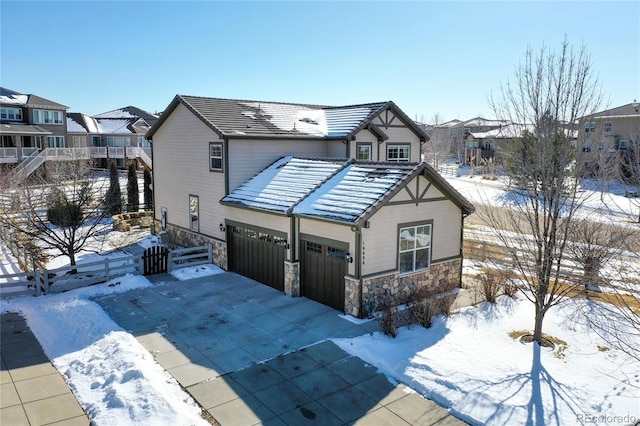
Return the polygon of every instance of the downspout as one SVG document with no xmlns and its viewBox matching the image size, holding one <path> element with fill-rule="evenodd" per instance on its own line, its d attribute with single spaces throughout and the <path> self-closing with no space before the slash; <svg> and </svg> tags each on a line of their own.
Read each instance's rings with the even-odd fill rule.
<svg viewBox="0 0 640 426">
<path fill-rule="evenodd" d="M 466 217 L 464 213 L 461 216 L 461 226 L 460 247 L 460 258 L 461 260 L 459 268 L 459 279 L 458 288 L 462 288 L 463 266 L 464 257 L 463 256 L 464 234 L 464 221 Z"/>
<path fill-rule="evenodd" d="M 225 190 L 225 196 L 230 194 L 229 187 L 229 140 L 226 136 L 223 140 L 223 150 L 224 174 L 225 184 L 224 182 Z"/>
<path fill-rule="evenodd" d="M 351 228 L 355 235 L 355 243 L 356 247 L 355 254 L 355 276 L 357 280 L 358 284 L 358 301 L 359 305 L 358 310 L 358 317 L 363 319 L 363 295 L 362 266 L 362 235 L 361 228 L 359 225 Z"/>
</svg>

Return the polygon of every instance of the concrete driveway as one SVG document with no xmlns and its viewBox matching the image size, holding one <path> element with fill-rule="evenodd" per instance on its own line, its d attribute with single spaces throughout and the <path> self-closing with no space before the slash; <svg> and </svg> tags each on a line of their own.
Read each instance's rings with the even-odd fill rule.
<svg viewBox="0 0 640 426">
<path fill-rule="evenodd" d="M 373 367 L 343 351 L 328 338 L 353 337 L 378 330 L 377 322 L 356 323 L 340 317 L 336 310 L 304 298 L 292 298 L 264 285 L 232 273 L 223 274 L 183 281 L 160 282 L 152 287 L 93 299 L 122 327 L 132 333 L 166 370 L 222 425 L 287 424 L 291 425 L 308 424 L 416 424 L 425 425 L 463 424 L 445 410 L 402 385 L 395 386 Z"/>
</svg>

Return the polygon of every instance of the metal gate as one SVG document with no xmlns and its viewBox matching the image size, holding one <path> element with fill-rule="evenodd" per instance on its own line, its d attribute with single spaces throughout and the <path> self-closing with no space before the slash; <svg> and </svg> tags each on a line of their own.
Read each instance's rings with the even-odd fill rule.
<svg viewBox="0 0 640 426">
<path fill-rule="evenodd" d="M 281 291 L 284 291 L 284 265 L 286 246 L 286 235 L 277 231 L 241 224 L 227 224 L 227 241 L 229 268 L 232 271 L 260 282 Z"/>
<path fill-rule="evenodd" d="M 169 248 L 162 246 L 153 246 L 146 249 L 145 250 L 142 257 L 143 261 L 144 275 L 152 275 L 167 272 L 168 268 Z"/>
<path fill-rule="evenodd" d="M 301 295 L 344 312 L 345 292 L 345 276 L 347 272 L 347 262 L 348 254 L 346 249 L 331 246 L 310 241 L 302 241 L 301 272 Z"/>
</svg>

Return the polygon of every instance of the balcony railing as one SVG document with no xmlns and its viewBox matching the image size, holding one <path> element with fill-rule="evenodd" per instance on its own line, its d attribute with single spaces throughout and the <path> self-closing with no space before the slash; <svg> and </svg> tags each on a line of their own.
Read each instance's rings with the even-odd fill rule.
<svg viewBox="0 0 640 426">
<path fill-rule="evenodd" d="M 17 148 L 13 147 L 0 147 L 0 163 L 17 163 L 18 161 L 18 152 Z"/>
</svg>

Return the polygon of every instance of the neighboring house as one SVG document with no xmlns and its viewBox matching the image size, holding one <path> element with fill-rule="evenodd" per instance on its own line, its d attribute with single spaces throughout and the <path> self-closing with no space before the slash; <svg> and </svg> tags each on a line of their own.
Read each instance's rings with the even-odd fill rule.
<svg viewBox="0 0 640 426">
<path fill-rule="evenodd" d="M 211 243 L 214 248 L 214 260 L 219 266 L 242 274 L 294 296 L 305 296 L 355 316 L 365 316 L 380 298 L 400 296 L 407 289 L 420 286 L 450 288 L 461 283 L 463 219 L 475 209 L 427 164 L 419 162 L 421 145 L 427 140 L 427 135 L 392 102 L 384 102 L 338 107 L 209 98 L 177 95 L 146 136 L 153 141 L 154 171 L 154 212 L 158 227 L 164 229 L 172 242 L 183 244 Z"/>
<path fill-rule="evenodd" d="M 501 155 L 511 141 L 522 136 L 524 132 L 534 133 L 534 125 L 509 123 L 491 130 L 480 132 L 469 132 L 465 139 L 465 159 L 464 164 L 468 165 L 479 166 L 487 164 L 501 164 L 503 159 Z"/>
<path fill-rule="evenodd" d="M 634 102 L 629 104 L 599 112 L 581 118 L 578 122 L 578 146 L 581 158 L 585 161 L 591 161 L 594 156 L 589 153 L 605 152 L 612 155 L 627 151 L 631 143 L 637 143 L 640 139 L 640 103 Z"/>
<path fill-rule="evenodd" d="M 48 148 L 63 148 L 68 147 L 66 117 L 67 107 L 63 105 L 38 96 L 33 94 L 23 94 L 0 86 L 0 133 L 1 137 L 0 150 L 0 163 L 16 164 Z"/>
<path fill-rule="evenodd" d="M 151 169 L 151 149 L 149 141 L 144 136 L 158 117 L 136 107 L 129 106 L 123 108 L 91 116 L 78 113 L 68 113 L 67 118 L 69 132 L 74 144 L 81 146 L 90 147 L 91 157 L 99 167 L 106 167 L 108 159 L 114 159 L 119 167 L 125 167 L 127 159 L 135 159 Z"/>
</svg>

